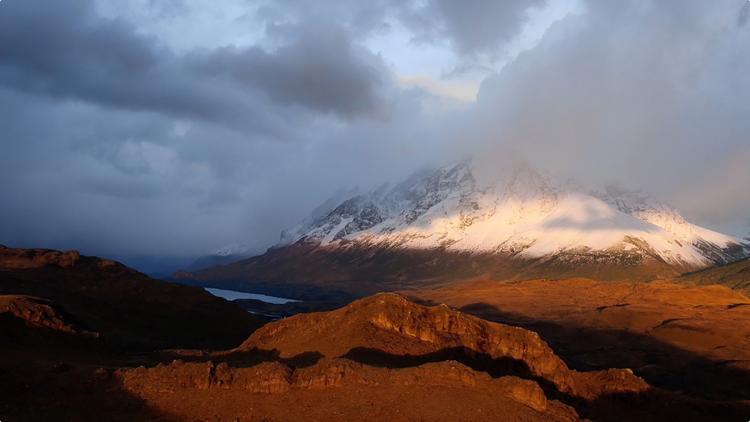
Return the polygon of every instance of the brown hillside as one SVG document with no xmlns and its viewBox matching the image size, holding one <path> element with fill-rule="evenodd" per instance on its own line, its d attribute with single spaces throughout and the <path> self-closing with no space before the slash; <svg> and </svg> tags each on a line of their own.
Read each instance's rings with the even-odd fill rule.
<svg viewBox="0 0 750 422">
<path fill-rule="evenodd" d="M 381 291 L 434 288 L 454 284 L 458 281 L 483 276 L 496 280 L 523 280 L 550 277 L 560 278 L 585 277 L 610 281 L 645 281 L 675 277 L 687 269 L 673 266 L 656 257 L 634 257 L 624 253 L 620 255 L 616 252 L 605 254 L 587 251 L 568 252 L 549 258 L 522 258 L 509 254 L 451 252 L 441 249 L 368 248 L 351 244 L 345 247 L 329 248 L 303 244 L 295 244 L 289 246 L 269 249 L 265 254 L 230 264 L 208 268 L 191 273 L 183 271 L 174 274 L 174 278 L 200 285 L 256 292 L 302 299 L 327 299 L 338 296 L 361 297 Z"/>
<path fill-rule="evenodd" d="M 750 257 L 730 264 L 718 266 L 695 272 L 685 274 L 676 279 L 677 282 L 695 285 L 710 285 L 715 284 L 722 285 L 741 292 L 746 295 L 750 295 Z"/>
</svg>

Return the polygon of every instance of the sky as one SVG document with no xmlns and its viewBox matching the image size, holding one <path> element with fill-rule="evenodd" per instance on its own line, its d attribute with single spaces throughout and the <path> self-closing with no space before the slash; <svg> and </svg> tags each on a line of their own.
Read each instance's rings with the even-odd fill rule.
<svg viewBox="0 0 750 422">
<path fill-rule="evenodd" d="M 420 168 L 480 154 L 485 160 L 519 155 L 542 170 L 592 184 L 615 183 L 643 190 L 672 205 L 696 224 L 737 235 L 750 231 L 750 5 L 746 0 L 463 0 L 273 1 L 125 0 L 1 0 L 0 9 L 0 245 L 73 249 L 105 256 L 199 256 L 228 245 L 245 244 L 258 253 L 278 241 L 280 231 L 302 220 L 314 207 L 339 190 L 395 181 Z"/>
</svg>

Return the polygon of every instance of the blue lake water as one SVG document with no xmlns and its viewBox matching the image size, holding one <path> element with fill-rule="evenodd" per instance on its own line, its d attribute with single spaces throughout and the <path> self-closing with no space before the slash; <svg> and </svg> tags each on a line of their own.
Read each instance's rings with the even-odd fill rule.
<svg viewBox="0 0 750 422">
<path fill-rule="evenodd" d="M 298 302 L 298 300 L 259 294 L 250 293 L 237 291 L 213 288 L 205 288 L 205 290 L 215 296 L 223 298 L 227 300 L 246 299 L 253 299 L 273 304 L 283 304 L 291 302 Z"/>
</svg>

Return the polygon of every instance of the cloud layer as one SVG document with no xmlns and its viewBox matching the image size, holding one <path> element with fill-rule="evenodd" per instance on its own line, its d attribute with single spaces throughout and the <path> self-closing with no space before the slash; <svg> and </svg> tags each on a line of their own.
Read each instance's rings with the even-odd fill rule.
<svg viewBox="0 0 750 422">
<path fill-rule="evenodd" d="M 750 121 L 750 33 L 747 2 L 737 0 L 661 2 L 643 0 L 571 2 L 580 10 L 541 30 L 540 41 L 514 58 L 506 54 L 545 8 L 566 0 L 397 2 L 388 0 L 315 4 L 293 0 L 266 2 L 227 1 L 220 6 L 187 0 L 173 0 L 164 8 L 146 0 L 53 2 L 5 0 L 0 3 L 0 101 L 3 153 L 0 157 L 0 177 L 5 181 L 0 204 L 0 244 L 82 249 L 90 254 L 195 256 L 227 244 L 246 243 L 260 250 L 275 242 L 281 229 L 294 223 L 338 188 L 396 179 L 422 166 L 474 154 L 490 157 L 517 153 L 543 168 L 591 182 L 616 182 L 643 188 L 673 203 L 696 222 L 720 229 L 739 231 L 750 216 L 750 144 L 747 137 Z M 457 68 L 487 67 L 476 102 L 458 102 L 435 91 L 403 85 L 400 70 L 410 58 L 437 49 L 456 61 L 440 64 L 447 75 Z M 386 47 L 402 52 L 403 64 L 371 46 L 374 39 L 387 39 Z M 182 37 L 180 30 L 193 24 L 195 32 Z"/>
</svg>

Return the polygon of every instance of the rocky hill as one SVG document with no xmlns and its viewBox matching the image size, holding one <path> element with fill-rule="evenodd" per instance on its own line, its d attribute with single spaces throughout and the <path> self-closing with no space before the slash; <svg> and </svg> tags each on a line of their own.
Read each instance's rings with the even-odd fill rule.
<svg viewBox="0 0 750 422">
<path fill-rule="evenodd" d="M 576 302 L 573 281 L 537 286 L 534 282 L 475 284 L 463 288 L 474 300 L 462 305 L 467 296 L 447 295 L 466 311 L 540 330 L 541 335 L 523 328 L 485 320 L 444 305 L 422 306 L 393 293 L 376 294 L 333 311 L 297 315 L 266 324 L 230 347 L 160 350 L 120 347 L 106 339 L 115 331 L 130 333 L 119 340 L 149 338 L 143 331 L 161 335 L 161 343 L 216 342 L 235 324 L 227 302 L 212 308 L 198 295 L 189 303 L 200 313 L 211 308 L 217 315 L 201 315 L 211 326 L 192 323 L 189 311 L 162 300 L 162 287 L 142 286 L 145 281 L 128 269 L 111 263 L 123 279 L 96 269 L 102 260 L 80 257 L 71 266 L 59 267 L 56 260 L 6 271 L 19 286 L 46 285 L 56 301 L 15 294 L 0 297 L 0 332 L 4 346 L 0 351 L 0 415 L 10 420 L 57 420 L 62 415 L 76 415 L 76 420 L 161 420 L 165 421 L 244 420 L 471 420 L 503 421 L 740 420 L 748 414 L 746 376 L 743 365 L 747 328 L 737 323 L 721 332 L 721 325 L 747 311 L 741 295 L 723 287 L 685 287 L 669 300 L 670 288 L 635 283 L 630 290 L 618 283 L 578 282 L 587 300 Z M 618 335 L 611 329 L 620 321 L 624 332 L 648 327 L 661 342 L 672 342 L 684 349 L 661 347 L 639 340 L 639 332 Z M 117 303 L 80 277 L 87 264 L 100 285 L 119 283 Z M 419 291 L 423 302 L 436 301 L 449 290 Z M 49 251 L 5 251 L 7 255 L 36 257 Z M 87 307 L 62 292 L 63 287 L 85 297 Z M 181 298 L 196 289 L 178 290 L 174 286 L 166 292 Z M 511 289 L 503 294 L 481 295 L 495 286 Z M 497 309 L 490 305 L 490 298 L 506 300 Z M 114 321 L 112 317 L 131 313 L 138 317 Z M 142 287 L 134 300 L 131 283 Z M 539 323 L 556 315 L 556 325 Z M 172 312 L 181 317 L 181 323 L 174 322 Z M 156 303 L 161 313 L 151 310 Z"/>
<path fill-rule="evenodd" d="M 298 315 L 270 323 L 255 332 L 238 348 L 220 352 L 176 351 L 164 357 L 173 361 L 150 367 L 118 370 L 111 375 L 131 394 L 163 412 L 190 420 L 272 419 L 347 420 L 531 420 L 662 420 L 674 418 L 688 420 L 732 420 L 748 410 L 739 402 L 711 401 L 653 387 L 628 369 L 573 370 L 535 333 L 524 329 L 490 322 L 444 306 L 420 306 L 396 294 L 379 294 L 357 301 L 335 311 Z"/>
</svg>

